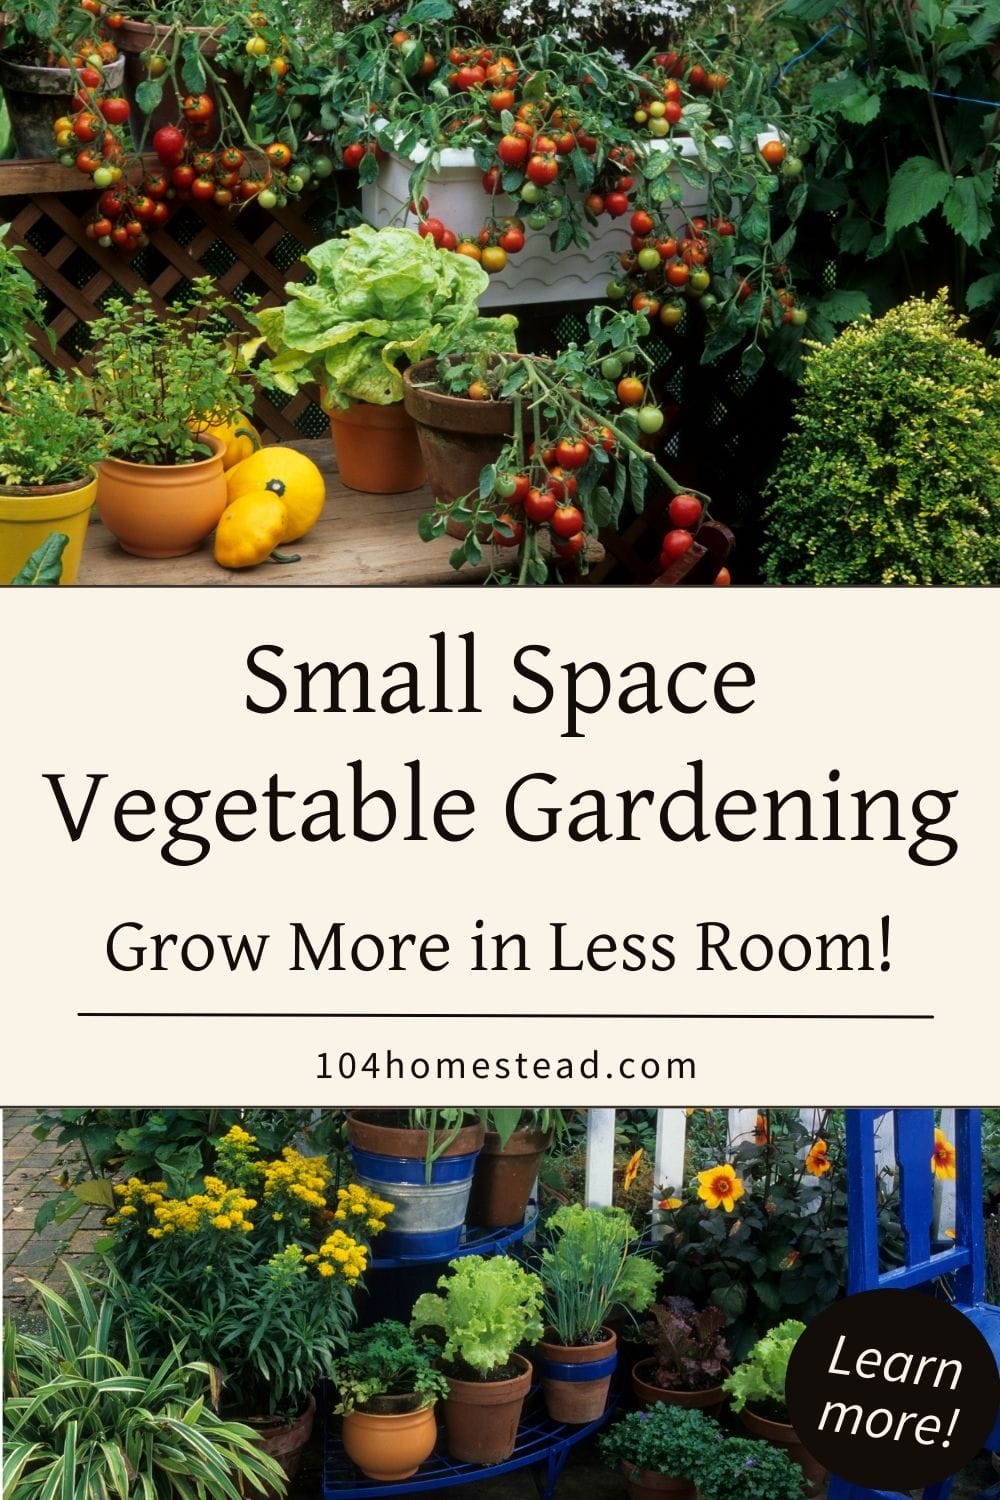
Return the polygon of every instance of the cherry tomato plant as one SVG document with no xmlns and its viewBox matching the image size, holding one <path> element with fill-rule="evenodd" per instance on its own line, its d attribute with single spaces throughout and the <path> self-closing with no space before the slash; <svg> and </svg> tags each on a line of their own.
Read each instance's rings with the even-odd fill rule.
<svg viewBox="0 0 1000 1500">
<path fill-rule="evenodd" d="M 468 528 L 451 555 L 452 566 L 476 565 L 489 555 L 491 581 L 543 584 L 567 570 L 587 571 L 587 541 L 605 527 L 616 528 L 626 504 L 641 512 L 651 483 L 698 505 L 698 515 L 686 510 L 692 537 L 708 513 L 708 496 L 684 491 L 659 461 L 650 443 L 660 424 L 641 420 L 643 412 L 663 417 L 648 393 L 652 365 L 642 346 L 649 327 L 643 316 L 598 306 L 588 314 L 588 341 L 582 345 L 571 343 L 552 358 L 517 352 L 486 356 L 442 355 L 437 362 L 437 388 L 473 399 L 511 401 L 513 408 L 513 433 L 496 460 L 482 469 L 477 490 L 449 504 L 439 503 L 420 519 L 420 533 L 425 541 L 443 535 L 452 521 Z M 640 407 L 622 401 L 617 384 L 601 371 L 607 361 L 631 370 L 644 402 Z M 500 564 L 516 548 L 514 570 Z"/>
</svg>

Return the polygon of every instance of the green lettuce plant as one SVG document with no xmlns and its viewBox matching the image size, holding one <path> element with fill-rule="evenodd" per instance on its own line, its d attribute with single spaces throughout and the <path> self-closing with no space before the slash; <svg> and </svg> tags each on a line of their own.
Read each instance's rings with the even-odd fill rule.
<svg viewBox="0 0 1000 1500">
<path fill-rule="evenodd" d="M 437 1293 L 424 1293 L 417 1299 L 412 1312 L 411 1333 L 430 1326 L 443 1331 L 443 1359 L 458 1377 L 486 1380 L 501 1378 L 518 1344 L 538 1342 L 544 1332 L 541 1319 L 542 1287 L 538 1277 L 504 1255 L 491 1257 L 469 1256 L 450 1261 L 450 1275 L 440 1277 Z"/>
<path fill-rule="evenodd" d="M 542 1252 L 540 1272 L 544 1288 L 545 1317 L 559 1343 L 571 1345 L 594 1343 L 604 1337 L 602 1330 L 612 1310 L 620 1307 L 633 1314 L 643 1312 L 652 1304 L 661 1275 L 660 1269 L 648 1259 L 633 1252 L 632 1242 L 637 1236 L 626 1212 L 619 1208 L 589 1208 L 577 1204 L 562 1206 L 548 1221 L 548 1242 Z"/>
<path fill-rule="evenodd" d="M 794 426 L 769 487 L 764 572 L 768 583 L 836 585 L 901 584 L 984 584 L 1000 582 L 1000 365 L 980 347 L 964 339 L 942 291 L 932 302 L 914 301 L 846 329 L 830 346 L 814 347 L 806 362 Z"/>
<path fill-rule="evenodd" d="M 730 1396 L 733 1409 L 737 1413 L 747 1405 L 764 1415 L 787 1421 L 785 1386 L 788 1364 L 793 1349 L 806 1325 L 797 1319 L 787 1319 L 773 1328 L 756 1343 L 748 1356 L 723 1383 L 723 1388 Z"/>
<path fill-rule="evenodd" d="M 309 284 L 294 282 L 286 286 L 288 304 L 277 308 L 259 308 L 252 319 L 262 336 L 245 347 L 246 358 L 252 358 L 266 345 L 272 354 L 258 369 L 259 378 L 289 395 L 306 383 L 317 382 L 326 409 L 346 409 L 353 400 L 386 406 L 403 400 L 401 366 L 458 345 L 468 351 L 499 351 L 513 349 L 516 320 L 510 315 L 483 317 L 477 311 L 478 299 L 488 284 L 488 275 L 472 259 L 437 249 L 432 240 L 392 226 L 380 229 L 362 224 L 310 250 L 303 258 L 315 278 Z"/>
</svg>

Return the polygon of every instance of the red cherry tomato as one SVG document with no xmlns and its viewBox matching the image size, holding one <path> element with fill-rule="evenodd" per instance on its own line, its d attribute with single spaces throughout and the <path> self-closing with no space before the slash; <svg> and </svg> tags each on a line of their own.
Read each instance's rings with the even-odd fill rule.
<svg viewBox="0 0 1000 1500">
<path fill-rule="evenodd" d="M 563 539 L 567 539 L 582 531 L 584 523 L 584 516 L 580 509 L 574 505 L 557 506 L 551 520 L 551 528 L 555 535 Z"/>
<path fill-rule="evenodd" d="M 663 540 L 660 557 L 660 566 L 665 569 L 688 551 L 693 544 L 694 539 L 690 531 L 683 529 L 676 529 L 666 533 Z"/>
<path fill-rule="evenodd" d="M 690 530 L 696 526 L 701 517 L 703 508 L 701 503 L 695 496 L 685 493 L 676 495 L 672 498 L 667 508 L 669 518 L 673 526 Z"/>
</svg>

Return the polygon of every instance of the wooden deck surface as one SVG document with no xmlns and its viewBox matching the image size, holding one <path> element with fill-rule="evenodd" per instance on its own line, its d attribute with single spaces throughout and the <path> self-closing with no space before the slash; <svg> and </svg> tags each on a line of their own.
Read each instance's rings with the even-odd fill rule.
<svg viewBox="0 0 1000 1500">
<path fill-rule="evenodd" d="M 323 438 L 289 443 L 311 458 L 323 470 L 327 485 L 327 500 L 321 519 L 304 540 L 281 550 L 300 553 L 301 561 L 290 565 L 265 564 L 239 571 L 224 570 L 214 562 L 211 537 L 195 553 L 175 559 L 147 560 L 127 554 L 93 514 L 76 586 L 167 585 L 181 586 L 422 585 L 483 582 L 488 567 L 452 569 L 448 558 L 456 543 L 446 537 L 426 544 L 420 540 L 417 529 L 419 516 L 434 506 L 428 487 L 403 495 L 367 495 L 344 487 L 336 472 L 330 439 Z"/>
</svg>

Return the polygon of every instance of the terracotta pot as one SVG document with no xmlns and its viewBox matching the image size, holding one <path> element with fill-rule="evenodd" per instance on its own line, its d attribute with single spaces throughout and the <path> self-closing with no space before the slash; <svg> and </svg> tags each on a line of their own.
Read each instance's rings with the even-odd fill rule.
<svg viewBox="0 0 1000 1500">
<path fill-rule="evenodd" d="M 62 554 L 61 584 L 74 584 L 77 575 L 97 487 L 97 474 L 93 471 L 87 483 L 0 490 L 0 584 L 8 584 L 36 549 L 54 532 L 65 534 L 70 538 Z"/>
<path fill-rule="evenodd" d="M 499 1134 L 487 1130 L 483 1147 L 476 1164 L 467 1215 L 469 1223 L 482 1227 L 494 1228 L 523 1223 L 529 1197 L 541 1162 L 553 1134 L 551 1127 L 548 1131 L 524 1129 L 514 1131 L 502 1149 Z"/>
<path fill-rule="evenodd" d="M 261 1448 L 278 1463 L 290 1482 L 294 1479 L 300 1465 L 302 1455 L 311 1435 L 316 1411 L 316 1397 L 310 1396 L 305 1410 L 295 1421 L 288 1423 L 269 1418 L 242 1418 L 256 1432 Z M 259 1500 L 282 1500 L 280 1491 L 268 1485 Z M 252 1491 L 255 1498 L 258 1492 Z"/>
<path fill-rule="evenodd" d="M 572 1425 L 580 1425 L 597 1419 L 605 1411 L 611 1379 L 617 1360 L 617 1334 L 605 1328 L 606 1337 L 602 1342 L 590 1345 L 568 1346 L 548 1341 L 540 1341 L 537 1347 L 542 1384 L 547 1410 L 552 1420 Z"/>
<path fill-rule="evenodd" d="M 495 462 L 514 428 L 514 403 L 497 401 L 481 402 L 436 391 L 424 384 L 434 378 L 437 361 L 429 358 L 403 371 L 404 405 L 414 420 L 430 486 L 436 501 L 446 505 L 478 489 L 480 472 L 485 465 Z M 449 522 L 448 534 L 461 539 L 467 530 L 464 524 Z"/>
<path fill-rule="evenodd" d="M 651 1375 L 657 1363 L 656 1356 L 638 1361 L 631 1372 L 631 1386 L 633 1393 L 640 1402 L 646 1405 L 659 1403 L 703 1410 L 710 1416 L 717 1416 L 727 1398 L 721 1384 L 704 1390 L 696 1391 L 661 1388 L 646 1378 Z"/>
<path fill-rule="evenodd" d="M 487 1465 L 497 1464 L 506 1460 L 514 1450 L 523 1404 L 531 1385 L 532 1369 L 529 1360 L 514 1354 L 511 1361 L 520 1367 L 521 1373 L 513 1379 L 498 1381 L 466 1381 L 447 1376 L 450 1393 L 444 1404 L 444 1415 L 450 1455 L 459 1461 Z"/>
<path fill-rule="evenodd" d="M 807 1496 L 814 1496 L 818 1494 L 825 1480 L 827 1471 L 802 1445 L 792 1424 L 772 1421 L 757 1414 L 748 1407 L 744 1407 L 739 1414 L 744 1426 L 755 1436 L 763 1438 L 786 1451 L 791 1459 L 800 1466 L 805 1477 L 804 1492 Z"/>
<path fill-rule="evenodd" d="M 458 1247 L 465 1221 L 474 1165 L 483 1142 L 484 1128 L 480 1120 L 463 1126 L 446 1150 L 433 1161 L 429 1183 L 425 1171 L 428 1131 L 386 1123 L 381 1111 L 364 1111 L 348 1114 L 348 1133 L 356 1181 L 395 1205 L 389 1226 L 379 1237 L 378 1254 L 382 1257 L 438 1257 L 446 1261 Z"/>
<path fill-rule="evenodd" d="M 160 103 L 148 117 L 135 105 L 136 88 L 148 78 L 142 55 L 156 48 L 170 62 L 185 36 L 193 35 L 199 38 L 199 52 L 210 61 L 219 49 L 218 28 L 161 25 L 126 19 L 115 34 L 116 42 L 124 56 L 124 92 L 132 107 L 130 127 L 135 145 L 139 145 L 144 134 L 148 150 L 153 133 L 163 125 L 177 124 L 181 117 L 180 101 L 169 66 L 163 77 L 164 88 Z M 253 93 L 252 85 L 247 85 L 239 74 L 230 69 L 221 69 L 220 76 L 241 117 L 246 120 Z M 220 102 L 213 87 L 213 80 L 208 77 L 206 90 L 219 110 Z"/>
<path fill-rule="evenodd" d="M 354 402 L 347 410 L 331 410 L 329 417 L 339 476 L 348 488 L 375 494 L 403 494 L 419 488 L 425 483 L 426 472 L 416 429 L 403 404 L 378 405 L 365 402 Z"/>
<path fill-rule="evenodd" d="M 227 504 L 226 482 L 222 464 L 223 442 L 208 434 L 202 440 L 212 448 L 212 457 L 192 463 L 158 466 L 134 463 L 116 458 L 103 460 L 98 467 L 97 506 L 101 519 L 127 553 L 155 560 L 191 554 L 216 526 Z"/>
<path fill-rule="evenodd" d="M 40 158 L 51 159 L 54 153 L 53 126 L 57 119 L 70 113 L 71 103 L 76 90 L 71 69 L 21 64 L 7 57 L 0 57 L 0 82 L 7 105 L 11 128 L 19 157 L 26 159 Z M 104 68 L 104 78 L 112 91 L 121 85 L 126 60 L 120 57 Z"/>
<path fill-rule="evenodd" d="M 692 1481 L 684 1477 L 669 1476 L 646 1470 L 640 1470 L 630 1461 L 622 1459 L 620 1464 L 631 1500 L 661 1500 L 665 1496 L 669 1496 L 673 1500 L 695 1500 L 696 1490 Z"/>
<path fill-rule="evenodd" d="M 433 1451 L 438 1434 L 433 1402 L 413 1410 L 390 1413 L 374 1413 L 358 1409 L 344 1414 L 341 1442 L 349 1457 L 367 1477 L 386 1483 L 393 1483 L 410 1477 Z"/>
</svg>

